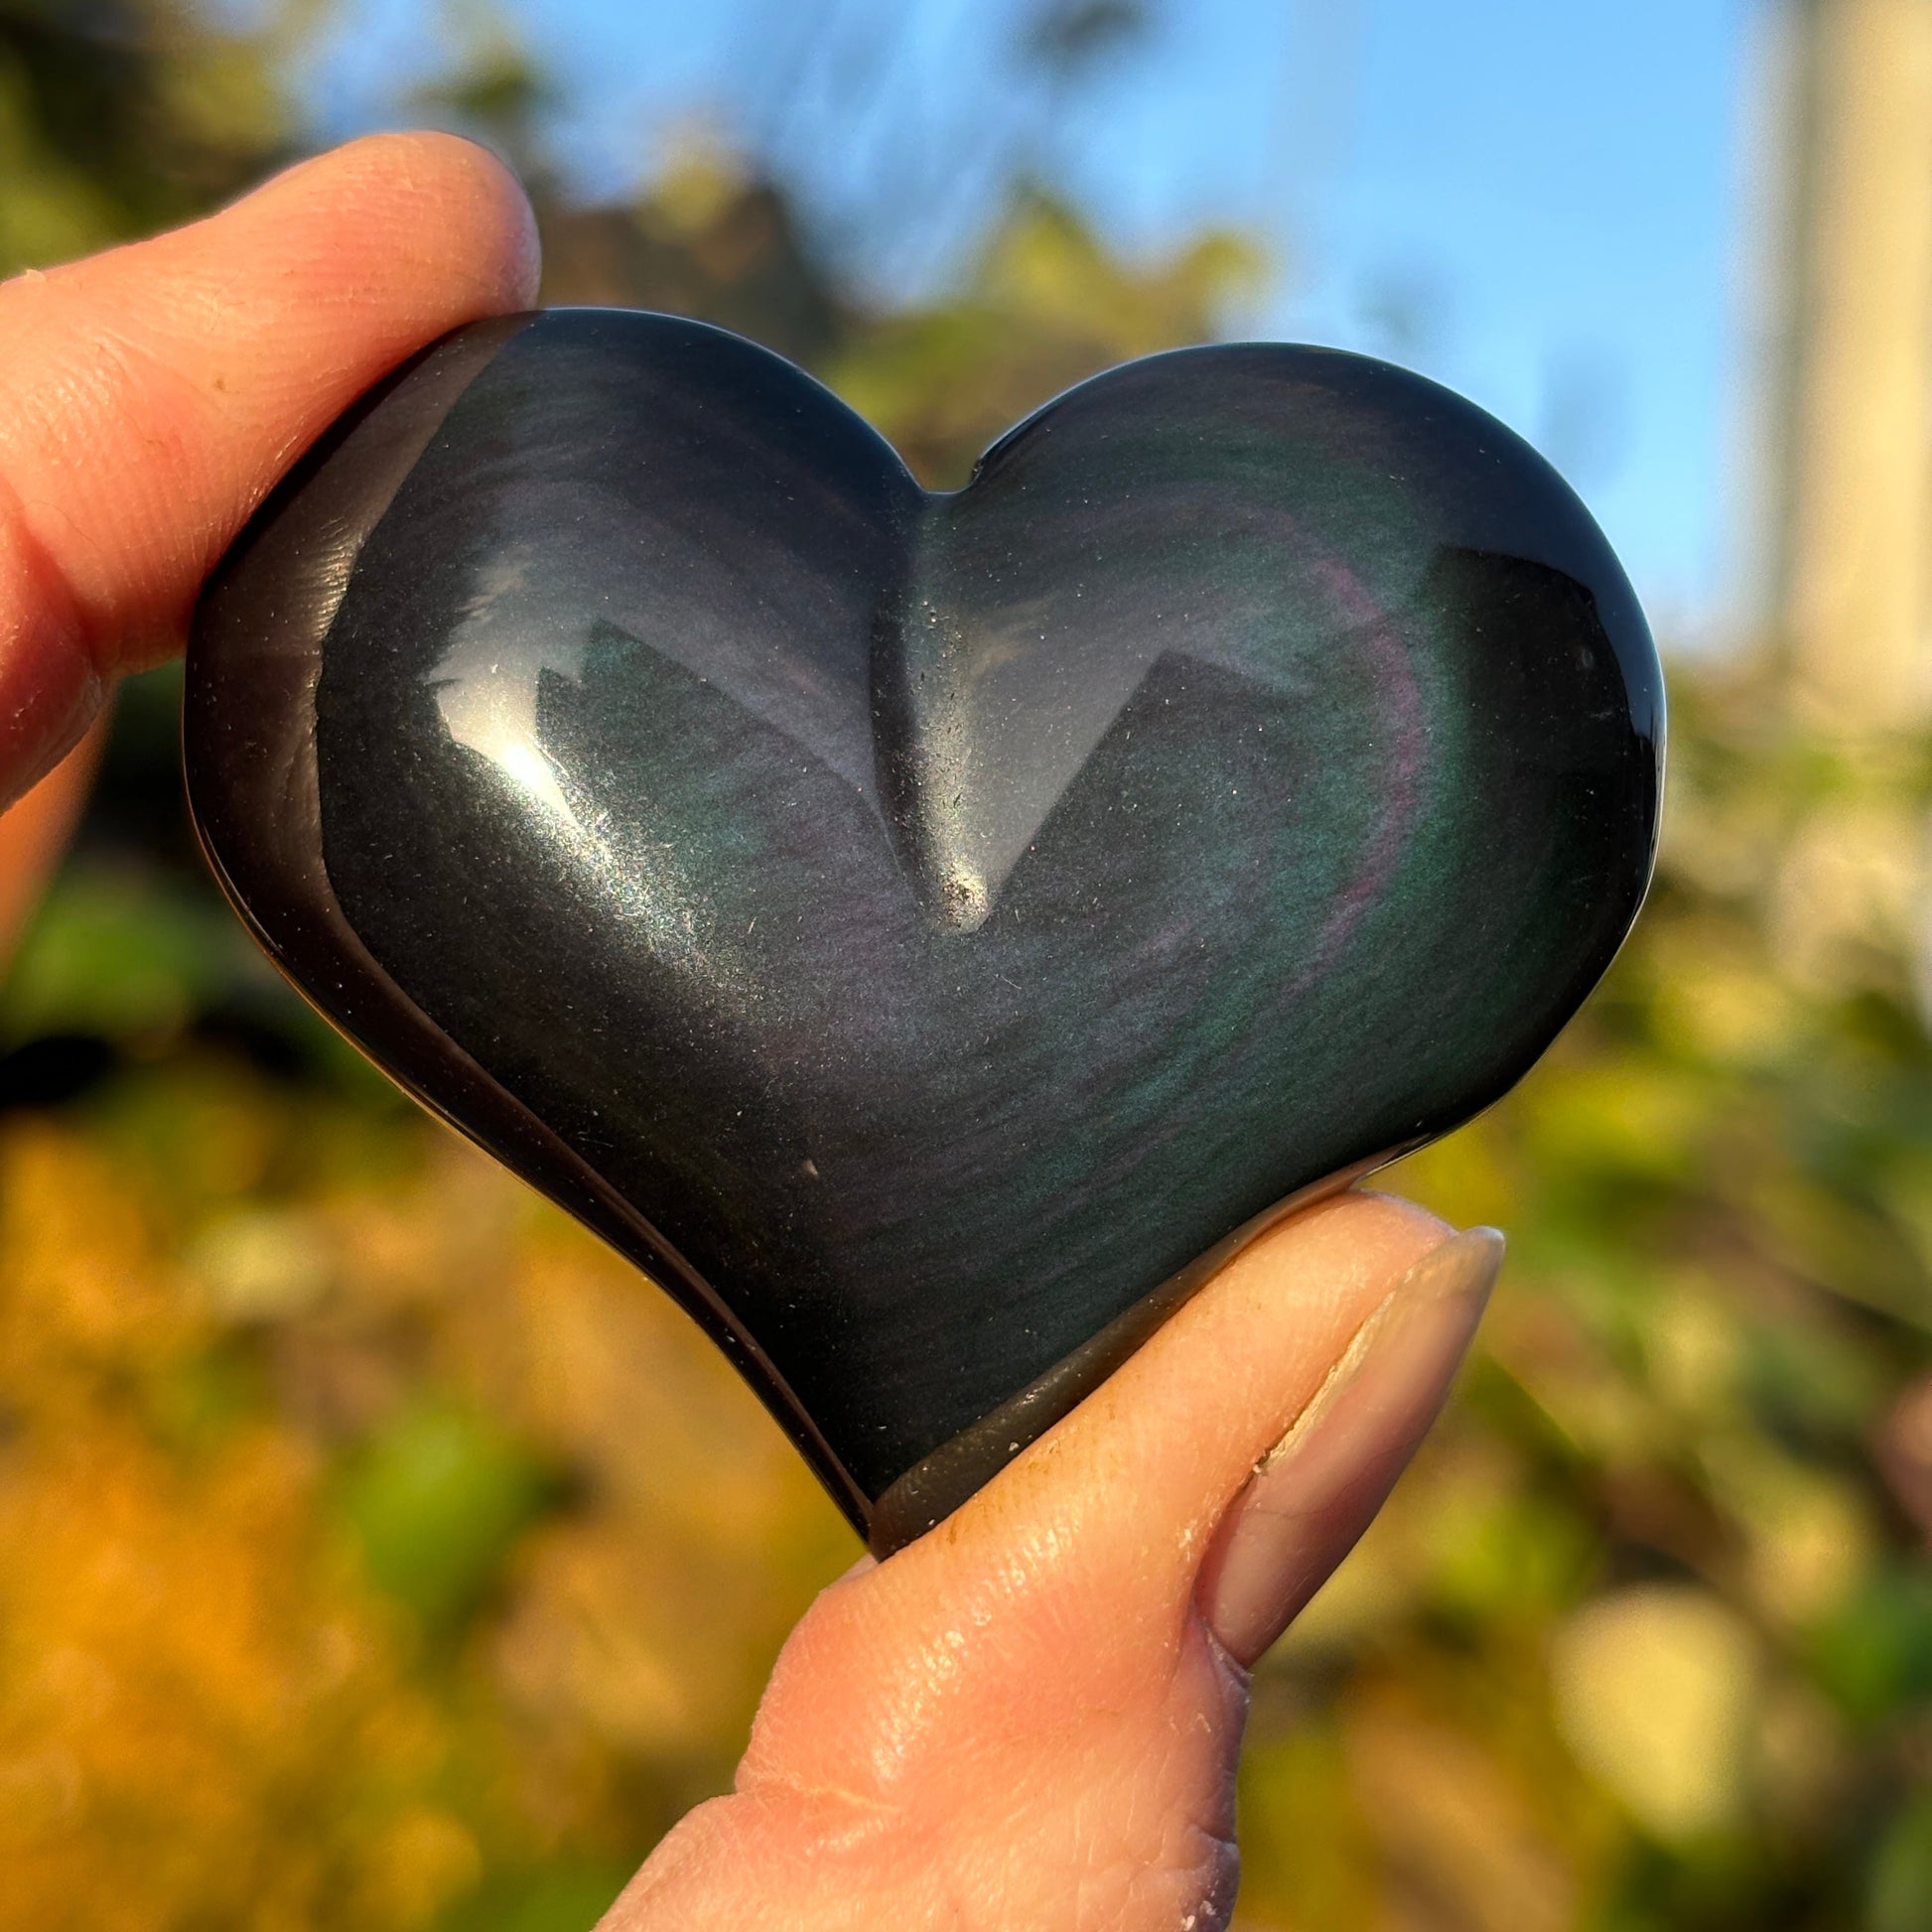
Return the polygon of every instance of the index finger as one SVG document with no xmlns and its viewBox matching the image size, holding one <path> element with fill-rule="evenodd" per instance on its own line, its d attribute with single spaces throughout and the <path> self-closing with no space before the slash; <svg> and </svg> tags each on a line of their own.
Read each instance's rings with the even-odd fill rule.
<svg viewBox="0 0 1932 1932">
<path fill-rule="evenodd" d="M 375 136 L 294 168 L 219 214 L 173 233 L 0 285 L 0 803 L 18 795 L 81 735 L 113 676 L 178 649 L 202 580 L 279 475 L 347 404 L 410 353 L 463 322 L 527 306 L 534 300 L 538 256 L 532 214 L 513 176 L 483 149 L 450 136 Z"/>
</svg>

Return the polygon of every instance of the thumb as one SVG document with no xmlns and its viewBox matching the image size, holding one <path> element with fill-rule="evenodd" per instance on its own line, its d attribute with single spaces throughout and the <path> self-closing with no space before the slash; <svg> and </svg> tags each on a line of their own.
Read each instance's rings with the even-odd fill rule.
<svg viewBox="0 0 1932 1932">
<path fill-rule="evenodd" d="M 948 1520 L 882 1566 L 863 1566 L 822 1595 L 780 1656 L 732 1797 L 701 1809 L 669 1838 L 614 1912 L 611 1927 L 719 1923 L 1170 1927 L 1227 1910 L 1233 1886 L 1232 1784 L 1250 1665 L 1348 1551 L 1411 1456 L 1446 1396 L 1500 1261 L 1501 1238 L 1486 1230 L 1457 1236 L 1421 1210 L 1390 1198 L 1350 1192 L 1285 1222 L 1238 1255 L 1105 1385 Z"/>
</svg>

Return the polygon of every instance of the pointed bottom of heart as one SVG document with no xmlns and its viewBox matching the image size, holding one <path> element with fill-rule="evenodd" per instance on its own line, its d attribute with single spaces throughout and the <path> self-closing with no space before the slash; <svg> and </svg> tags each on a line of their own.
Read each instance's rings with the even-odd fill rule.
<svg viewBox="0 0 1932 1932">
<path fill-rule="evenodd" d="M 906 1470 L 872 1505 L 867 1533 L 869 1549 L 881 1561 L 936 1526 L 1096 1389 L 1237 1253 L 1294 1213 L 1346 1189 L 1373 1172 L 1412 1151 L 1419 1142 L 1354 1165 L 1332 1176 L 1296 1191 L 1236 1230 L 1109 1324 L 1025 1389 Z"/>
</svg>

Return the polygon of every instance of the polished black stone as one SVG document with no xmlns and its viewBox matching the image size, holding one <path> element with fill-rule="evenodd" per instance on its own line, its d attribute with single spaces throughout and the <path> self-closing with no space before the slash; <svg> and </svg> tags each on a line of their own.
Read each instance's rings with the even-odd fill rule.
<svg viewBox="0 0 1932 1932">
<path fill-rule="evenodd" d="M 1663 722 L 1660 672 L 1640 611 L 1602 536 L 1559 477 L 1513 434 L 1441 387 L 1368 358 L 1278 345 L 1215 346 L 1149 358 L 1077 387 L 1002 439 L 958 494 L 925 494 L 868 426 L 788 363 L 729 334 L 659 316 L 569 310 L 460 331 L 386 382 L 324 438 L 236 544 L 204 599 L 190 651 L 186 730 L 192 807 L 225 887 L 287 974 L 397 1078 L 653 1272 L 732 1353 L 857 1523 L 888 1548 L 940 1515 L 1094 1383 L 1259 1216 L 1447 1131 L 1522 1075 L 1602 972 L 1638 908 L 1655 844 Z"/>
</svg>

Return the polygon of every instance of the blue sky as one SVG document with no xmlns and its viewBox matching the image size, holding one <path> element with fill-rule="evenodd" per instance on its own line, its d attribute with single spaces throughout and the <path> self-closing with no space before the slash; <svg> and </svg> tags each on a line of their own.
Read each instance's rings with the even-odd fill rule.
<svg viewBox="0 0 1932 1932">
<path fill-rule="evenodd" d="M 1051 120 L 1050 162 L 1083 206 L 1128 247 L 1157 248 L 1207 222 L 1240 224 L 1262 237 L 1279 271 L 1243 330 L 1388 353 L 1461 389 L 1535 440 L 1573 478 L 1623 555 L 1661 630 L 1681 641 L 1719 631 L 1736 602 L 1748 312 L 1749 123 L 1755 41 L 1767 0 L 1173 0 L 1150 37 Z M 749 0 L 509 0 L 497 9 L 562 85 L 561 151 L 587 188 L 616 191 L 646 175 L 678 126 L 772 130 L 774 104 L 796 107 L 769 136 L 829 222 L 867 205 L 877 151 L 845 110 L 865 86 L 888 88 L 912 126 L 995 110 L 1017 85 L 1011 50 L 1026 0 L 899 0 L 905 33 L 886 47 L 863 0 L 752 7 Z M 398 93 L 447 47 L 447 15 L 430 0 L 359 0 L 310 76 L 321 114 L 338 129 L 396 119 Z M 820 85 L 809 45 L 790 46 L 753 20 L 811 23 L 821 44 L 841 33 L 843 94 Z M 931 269 L 874 262 L 888 279 Z"/>
</svg>

